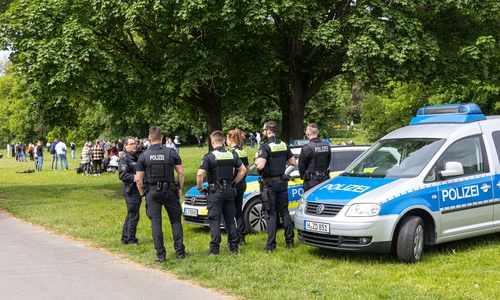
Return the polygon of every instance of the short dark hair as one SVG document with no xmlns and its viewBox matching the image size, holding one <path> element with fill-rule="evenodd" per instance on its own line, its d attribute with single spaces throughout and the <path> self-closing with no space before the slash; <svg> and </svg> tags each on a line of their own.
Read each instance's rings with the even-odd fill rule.
<svg viewBox="0 0 500 300">
<path fill-rule="evenodd" d="M 219 130 L 217 130 L 213 132 L 210 134 L 211 141 L 212 139 L 214 142 L 222 144 L 223 143 L 225 138 L 223 132 Z"/>
<path fill-rule="evenodd" d="M 150 127 L 149 131 L 149 135 L 151 139 L 156 141 L 161 140 L 162 136 L 162 132 L 160 128 L 157 126 L 152 126 L 154 127 Z"/>
<path fill-rule="evenodd" d="M 311 123 L 307 125 L 306 131 L 313 135 L 313 136 L 317 136 L 319 132 L 318 125 L 315 123 Z"/>
<path fill-rule="evenodd" d="M 269 130 L 274 134 L 276 134 L 278 130 L 278 126 L 276 122 L 274 121 L 269 121 L 264 123 L 264 128 Z"/>
</svg>

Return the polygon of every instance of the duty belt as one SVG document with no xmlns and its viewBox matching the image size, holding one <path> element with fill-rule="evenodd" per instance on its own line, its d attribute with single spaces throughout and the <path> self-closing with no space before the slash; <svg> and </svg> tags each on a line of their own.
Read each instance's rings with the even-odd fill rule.
<svg viewBox="0 0 500 300">
<path fill-rule="evenodd" d="M 232 187 L 231 186 L 227 184 L 226 180 L 223 180 L 222 183 L 221 183 L 217 181 L 208 185 L 209 193 L 214 193 L 217 191 L 222 192 L 230 187 Z"/>
<path fill-rule="evenodd" d="M 280 176 L 266 176 L 268 177 L 263 176 L 263 179 L 265 183 L 269 186 L 272 185 L 273 182 L 278 180 L 289 181 L 290 179 L 290 175 L 286 175 L 284 174 Z"/>
<path fill-rule="evenodd" d="M 328 178 L 329 176 L 329 172 L 327 171 L 306 171 L 304 175 L 304 179 L 309 180 L 315 179 L 319 179 Z"/>
<path fill-rule="evenodd" d="M 159 192 L 160 191 L 166 192 L 169 190 L 176 191 L 178 187 L 178 186 L 176 182 L 158 182 L 154 183 L 149 183 L 151 190 L 154 189 Z"/>
</svg>

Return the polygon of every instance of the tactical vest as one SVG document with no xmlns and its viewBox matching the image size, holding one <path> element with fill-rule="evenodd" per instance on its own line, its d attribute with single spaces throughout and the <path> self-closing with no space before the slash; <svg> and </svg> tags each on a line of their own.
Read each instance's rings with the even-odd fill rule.
<svg viewBox="0 0 500 300">
<path fill-rule="evenodd" d="M 221 182 L 224 180 L 229 183 L 231 182 L 233 178 L 234 156 L 232 152 L 228 152 L 224 151 L 224 152 L 218 150 L 214 150 L 212 153 L 215 157 L 217 163 L 215 169 L 211 173 L 216 176 L 212 176 L 213 182 L 210 183 L 214 183 L 216 181 Z"/>
<path fill-rule="evenodd" d="M 229 150 L 233 153 L 236 153 L 238 156 L 242 161 L 242 163 L 245 158 L 248 158 L 248 155 L 246 151 L 241 149 L 238 147 L 234 147 Z M 233 179 L 236 178 L 238 173 L 237 170 L 234 170 L 234 174 Z"/>
<path fill-rule="evenodd" d="M 170 182 L 170 183 L 175 181 L 174 172 L 174 168 L 169 162 L 171 148 L 167 147 L 162 147 L 153 150 L 149 149 L 143 153 L 146 164 L 145 176 L 148 183 L 153 184 L 159 182 Z"/>
<path fill-rule="evenodd" d="M 272 142 L 268 144 L 270 148 L 271 154 L 267 161 L 267 173 L 265 176 L 273 177 L 282 175 L 285 173 L 287 158 L 288 149 L 286 144 L 282 141 L 279 143 Z"/>
<path fill-rule="evenodd" d="M 329 147 L 328 143 L 322 142 L 316 143 L 318 142 L 309 142 L 308 145 L 312 151 L 312 159 L 306 171 L 327 171 L 329 167 L 329 158 L 331 154 L 330 145 Z"/>
</svg>

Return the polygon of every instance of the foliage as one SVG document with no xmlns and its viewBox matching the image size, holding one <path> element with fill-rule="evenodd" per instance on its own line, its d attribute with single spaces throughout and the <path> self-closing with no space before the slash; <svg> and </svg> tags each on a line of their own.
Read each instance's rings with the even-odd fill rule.
<svg viewBox="0 0 500 300">
<path fill-rule="evenodd" d="M 208 131 L 233 127 L 257 127 L 266 118 L 281 119 L 284 140 L 303 135 L 304 115 L 312 106 L 306 106 L 328 81 L 338 76 L 346 75 L 366 84 L 385 84 L 393 80 L 431 83 L 438 86 L 454 84 L 458 87 L 473 81 L 482 82 L 491 87 L 498 86 L 500 6 L 497 0 L 421 1 L 337 1 L 290 1 L 264 0 L 260 1 L 208 0 L 189 1 L 53 0 L 14 0 L 8 10 L 0 16 L 0 47 L 16 50 L 11 57 L 17 74 L 22 74 L 33 102 L 32 108 L 48 126 L 75 127 L 74 116 L 80 116 L 81 106 L 92 107 L 98 102 L 106 114 L 119 124 L 105 130 L 103 121 L 98 135 L 133 132 L 140 136 L 149 125 L 163 123 L 168 132 L 179 132 L 185 136 L 197 136 L 200 129 Z M 244 121 L 237 122 L 240 107 L 248 113 Z M 347 109 L 359 107 L 359 102 L 347 103 Z M 197 123 L 202 117 L 206 126 Z M 188 105 L 179 105 L 179 99 Z"/>
<path fill-rule="evenodd" d="M 387 92 L 378 94 L 372 93 L 367 94 L 363 102 L 361 109 L 361 116 L 366 134 L 366 138 L 371 144 L 388 133 L 394 130 L 407 125 L 416 112 L 418 108 L 428 104 L 428 97 L 424 88 L 421 84 L 414 83 L 412 84 L 402 84 L 394 83 Z"/>
</svg>

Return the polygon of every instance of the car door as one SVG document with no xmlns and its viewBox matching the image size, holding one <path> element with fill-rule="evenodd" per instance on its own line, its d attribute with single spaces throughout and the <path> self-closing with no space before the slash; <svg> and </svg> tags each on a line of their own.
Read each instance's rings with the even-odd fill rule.
<svg viewBox="0 0 500 300">
<path fill-rule="evenodd" d="M 478 135 L 459 140 L 454 143 L 446 150 L 438 161 L 437 166 L 438 170 L 444 170 L 447 163 L 452 162 L 459 162 L 463 167 L 463 174 L 456 176 L 443 178 L 438 187 L 439 192 L 438 195 L 440 210 L 441 232 L 442 238 L 451 237 L 459 235 L 465 235 L 480 231 L 489 229 L 493 227 L 493 188 L 492 177 L 489 169 L 487 157 L 482 136 Z"/>
</svg>

